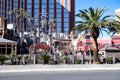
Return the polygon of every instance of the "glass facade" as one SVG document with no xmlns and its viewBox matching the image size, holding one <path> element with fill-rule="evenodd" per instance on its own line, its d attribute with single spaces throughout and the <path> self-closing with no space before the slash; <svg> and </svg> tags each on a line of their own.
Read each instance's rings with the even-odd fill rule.
<svg viewBox="0 0 120 80">
<path fill-rule="evenodd" d="M 4 17 L 7 18 L 7 23 L 13 23 L 17 25 L 24 26 L 24 27 L 26 31 L 28 27 L 32 27 L 31 26 L 29 21 L 31 20 L 24 19 L 22 15 L 19 19 L 16 19 L 15 14 L 19 14 L 19 11 L 18 13 L 19 8 L 23 8 L 27 11 L 28 15 L 30 15 L 31 18 L 34 18 L 34 25 L 35 27 L 39 27 L 41 26 L 40 22 L 41 16 L 44 16 L 44 21 L 48 23 L 45 26 L 47 31 L 49 28 L 48 20 L 49 21 L 56 20 L 55 27 L 56 31 L 61 32 L 65 32 L 69 33 L 71 30 L 74 24 L 74 16 L 73 16 L 75 12 L 74 9 L 74 0 L 0 0 L 0 17 Z M 9 15 L 9 11 L 16 9 L 15 13 L 13 14 L 15 15 Z M 48 17 L 49 15 L 49 19 Z"/>
</svg>

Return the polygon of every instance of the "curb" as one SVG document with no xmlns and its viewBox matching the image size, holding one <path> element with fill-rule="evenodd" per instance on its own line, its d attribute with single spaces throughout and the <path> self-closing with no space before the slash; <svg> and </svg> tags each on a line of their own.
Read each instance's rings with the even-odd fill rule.
<svg viewBox="0 0 120 80">
<path fill-rule="evenodd" d="M 46 71 L 76 71 L 85 70 L 83 71 L 92 70 L 120 70 L 120 64 L 106 64 L 102 65 L 104 64 L 101 65 L 97 64 L 99 65 L 95 65 L 91 64 L 93 65 L 6 65 L 0 66 L 0 73 L 16 72 L 32 72 L 43 71 L 41 72 Z"/>
</svg>

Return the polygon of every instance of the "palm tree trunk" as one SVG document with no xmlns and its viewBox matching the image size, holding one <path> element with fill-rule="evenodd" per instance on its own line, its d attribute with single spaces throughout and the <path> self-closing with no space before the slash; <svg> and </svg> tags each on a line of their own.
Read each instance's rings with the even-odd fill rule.
<svg viewBox="0 0 120 80">
<path fill-rule="evenodd" d="M 93 55 L 93 64 L 98 64 L 99 63 L 98 56 L 98 52 L 99 50 L 98 49 L 97 38 L 94 37 L 93 40 L 94 40 L 93 43 L 94 41 L 93 45 L 94 43 Z"/>
</svg>

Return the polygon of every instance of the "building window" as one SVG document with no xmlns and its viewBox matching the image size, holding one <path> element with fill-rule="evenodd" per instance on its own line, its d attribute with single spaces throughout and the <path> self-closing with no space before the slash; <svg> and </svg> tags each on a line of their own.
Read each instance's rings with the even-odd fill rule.
<svg viewBox="0 0 120 80">
<path fill-rule="evenodd" d="M 35 3 L 38 3 L 40 1 L 38 0 L 34 0 Z"/>
<path fill-rule="evenodd" d="M 56 4 L 57 8 L 59 8 L 61 9 L 62 8 L 60 3 L 57 2 L 57 6 Z"/>
<path fill-rule="evenodd" d="M 56 21 L 60 23 L 61 22 L 61 18 L 55 18 L 58 20 Z"/>
<path fill-rule="evenodd" d="M 4 1 L 2 1 L 2 16 L 4 16 L 4 8 L 5 4 L 4 6 Z"/>
<path fill-rule="evenodd" d="M 68 0 L 65 0 L 65 8 L 68 9 Z"/>
<path fill-rule="evenodd" d="M 50 3 L 49 6 L 50 9 L 53 9 L 54 8 L 54 4 Z"/>
<path fill-rule="evenodd" d="M 49 0 L 49 3 L 54 3 L 54 0 Z"/>
<path fill-rule="evenodd" d="M 42 4 L 42 9 L 46 10 L 45 9 L 47 8 L 47 5 L 46 4 Z"/>
<path fill-rule="evenodd" d="M 38 8 L 39 10 L 39 3 L 35 3 L 34 8 Z"/>
<path fill-rule="evenodd" d="M 66 33 L 70 31 L 69 30 L 68 28 L 64 28 L 64 32 Z"/>
<path fill-rule="evenodd" d="M 54 9 L 49 9 L 49 13 L 54 13 Z"/>
<path fill-rule="evenodd" d="M 57 9 L 57 13 L 60 13 L 61 15 L 61 9 Z"/>
<path fill-rule="evenodd" d="M 67 23 L 69 22 L 69 18 L 68 17 L 64 17 L 64 22 Z"/>
<path fill-rule="evenodd" d="M 68 29 L 69 23 L 64 23 L 64 27 L 67 27 Z"/>
<path fill-rule="evenodd" d="M 47 3 L 46 0 L 41 0 L 43 1 L 41 2 L 46 4 Z"/>
<path fill-rule="evenodd" d="M 59 18 L 61 18 L 61 13 L 57 13 L 56 17 Z"/>
<path fill-rule="evenodd" d="M 60 2 L 60 0 L 55 0 L 58 2 Z"/>
</svg>

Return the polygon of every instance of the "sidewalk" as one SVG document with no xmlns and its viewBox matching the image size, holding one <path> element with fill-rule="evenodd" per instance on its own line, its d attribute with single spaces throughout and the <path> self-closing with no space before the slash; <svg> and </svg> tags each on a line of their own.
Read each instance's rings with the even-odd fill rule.
<svg viewBox="0 0 120 80">
<path fill-rule="evenodd" d="M 38 71 L 64 71 L 79 70 L 120 70 L 120 64 L 83 64 L 85 65 L 80 64 L 76 65 L 77 64 L 71 65 L 73 64 L 67 64 L 53 65 L 47 65 L 37 64 L 33 64 L 31 65 L 0 65 L 0 73 L 11 72 L 23 72 Z"/>
</svg>

